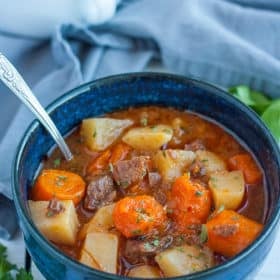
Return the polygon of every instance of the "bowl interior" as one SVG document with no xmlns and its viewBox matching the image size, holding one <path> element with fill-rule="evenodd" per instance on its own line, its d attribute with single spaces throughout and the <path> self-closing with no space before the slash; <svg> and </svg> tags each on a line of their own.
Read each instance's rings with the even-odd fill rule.
<svg viewBox="0 0 280 280">
<path fill-rule="evenodd" d="M 223 126 L 241 141 L 246 144 L 256 157 L 264 170 L 267 181 L 268 202 L 269 208 L 267 212 L 267 228 L 269 228 L 275 216 L 279 214 L 279 198 L 280 194 L 279 173 L 280 167 L 279 152 L 276 144 L 271 135 L 255 113 L 233 98 L 219 89 L 204 83 L 174 75 L 151 73 L 139 73 L 114 76 L 89 83 L 70 92 L 59 99 L 49 107 L 50 114 L 58 128 L 64 135 L 80 123 L 82 119 L 103 114 L 132 106 L 151 105 L 170 106 L 178 109 L 196 112 L 216 121 Z M 14 167 L 14 192 L 16 205 L 26 218 L 26 221 L 32 225 L 26 205 L 28 190 L 31 186 L 41 161 L 55 143 L 41 125 L 36 121 L 29 128 L 20 144 Z"/>
</svg>

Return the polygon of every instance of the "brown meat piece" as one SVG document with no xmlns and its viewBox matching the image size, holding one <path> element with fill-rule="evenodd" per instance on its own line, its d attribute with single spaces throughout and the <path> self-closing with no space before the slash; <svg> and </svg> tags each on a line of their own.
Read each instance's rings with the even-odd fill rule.
<svg viewBox="0 0 280 280">
<path fill-rule="evenodd" d="M 87 189 L 86 196 L 84 202 L 84 207 L 89 210 L 96 210 L 96 209 L 106 205 L 109 204 L 115 200 L 116 196 L 116 192 L 114 186 L 113 179 L 108 175 L 96 175 L 98 176 L 93 177 L 90 183 L 88 184 Z"/>
<path fill-rule="evenodd" d="M 143 261 L 145 262 L 145 257 L 150 256 L 152 256 L 163 250 L 167 248 L 171 245 L 173 241 L 173 237 L 171 235 L 167 235 L 167 236 L 157 239 L 137 240 L 127 240 L 124 253 L 125 257 L 129 262 L 133 264 L 136 263 Z"/>
<path fill-rule="evenodd" d="M 55 198 L 52 198 L 49 202 L 47 209 L 47 214 L 45 214 L 49 217 L 55 216 L 56 215 L 64 211 L 65 210 L 63 205 L 62 204 L 58 199 L 54 197 Z"/>
<path fill-rule="evenodd" d="M 205 167 L 202 163 L 201 161 L 197 160 L 194 163 L 193 162 L 189 168 L 190 174 L 193 178 L 199 178 L 205 176 L 206 176 L 206 171 Z"/>
<path fill-rule="evenodd" d="M 160 185 L 162 179 L 160 174 L 157 172 L 148 172 L 148 180 L 149 184 L 151 187 Z"/>
<path fill-rule="evenodd" d="M 133 184 L 136 184 L 146 176 L 150 161 L 150 157 L 140 156 L 139 157 L 135 157 L 129 160 L 125 160 L 117 162 L 113 167 L 113 177 L 116 183 L 121 186 L 125 188 Z"/>
<path fill-rule="evenodd" d="M 184 149 L 187 150 L 193 151 L 194 152 L 200 150 L 204 150 L 206 149 L 202 141 L 203 140 L 198 139 L 196 140 L 193 141 L 193 142 L 186 144 L 185 145 Z"/>
</svg>

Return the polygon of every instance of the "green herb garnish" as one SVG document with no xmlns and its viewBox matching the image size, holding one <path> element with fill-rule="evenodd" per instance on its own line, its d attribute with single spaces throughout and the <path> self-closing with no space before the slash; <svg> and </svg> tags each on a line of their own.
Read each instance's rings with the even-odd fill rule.
<svg viewBox="0 0 280 280">
<path fill-rule="evenodd" d="M 95 138 L 97 134 L 96 129 L 93 133 L 93 138 Z"/>
<path fill-rule="evenodd" d="M 208 239 L 208 235 L 207 228 L 205 224 L 203 224 L 201 228 L 201 232 L 199 236 L 200 241 L 201 243 L 205 243 L 207 240 Z"/>
<path fill-rule="evenodd" d="M 158 247 L 160 243 L 161 242 L 157 239 L 153 240 L 152 244 L 156 247 Z"/>
<path fill-rule="evenodd" d="M 114 170 L 113 164 L 111 163 L 109 163 L 109 170 L 112 174 Z"/>
<path fill-rule="evenodd" d="M 12 279 L 19 280 L 33 280 L 32 274 L 28 272 L 22 268 L 19 268 L 15 265 L 10 263 L 7 258 L 7 251 L 6 247 L 1 244 L 0 245 L 0 279 L 7 280 L 14 280 Z"/>
<path fill-rule="evenodd" d="M 216 212 L 216 214 L 218 214 L 225 210 L 225 206 L 224 205 L 220 205 L 220 206 Z"/>
<path fill-rule="evenodd" d="M 195 191 L 195 195 L 198 197 L 202 196 L 203 195 L 203 191 Z"/>
<path fill-rule="evenodd" d="M 58 158 L 54 160 L 53 163 L 54 168 L 55 168 L 59 167 L 61 163 L 61 159 L 59 158 Z"/>
<path fill-rule="evenodd" d="M 140 229 L 136 229 L 138 230 L 133 230 L 130 232 L 134 235 L 140 235 L 142 233 Z"/>
<path fill-rule="evenodd" d="M 142 126 L 147 126 L 148 122 L 148 119 L 145 117 L 144 117 L 140 119 L 140 122 Z"/>
</svg>

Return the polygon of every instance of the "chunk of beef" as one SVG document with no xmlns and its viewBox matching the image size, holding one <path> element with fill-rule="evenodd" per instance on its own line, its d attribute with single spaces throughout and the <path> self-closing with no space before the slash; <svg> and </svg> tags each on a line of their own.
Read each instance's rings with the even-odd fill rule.
<svg viewBox="0 0 280 280">
<path fill-rule="evenodd" d="M 140 156 L 139 157 L 135 157 L 129 160 L 125 160 L 117 162 L 113 167 L 113 177 L 116 183 L 121 186 L 125 188 L 133 184 L 137 183 L 141 180 L 146 176 L 150 161 L 150 157 Z"/>
<path fill-rule="evenodd" d="M 108 175 L 98 175 L 94 177 L 93 176 L 90 183 L 88 184 L 87 189 L 86 196 L 84 202 L 84 207 L 89 210 L 95 210 L 100 207 L 107 205 L 114 201 L 116 197 L 116 192 L 114 186 L 113 179 Z"/>
<path fill-rule="evenodd" d="M 206 176 L 206 169 L 202 162 L 198 160 L 197 159 L 194 163 L 193 162 L 189 168 L 190 173 L 191 177 L 195 178 L 199 178 L 205 176 Z"/>
<path fill-rule="evenodd" d="M 196 140 L 193 141 L 193 142 L 186 144 L 185 145 L 184 149 L 186 150 L 195 151 L 193 152 L 200 150 L 204 150 L 206 149 L 202 141 L 203 140 L 198 139 Z"/>
<path fill-rule="evenodd" d="M 148 181 L 150 186 L 152 187 L 156 186 L 155 187 L 160 185 L 162 179 L 160 174 L 157 172 L 148 172 Z"/>
<path fill-rule="evenodd" d="M 54 197 L 55 198 L 52 198 L 49 202 L 47 209 L 47 214 L 45 214 L 49 217 L 54 216 L 64 211 L 65 209 L 63 205 L 58 199 Z"/>
<path fill-rule="evenodd" d="M 165 205 L 167 201 L 167 197 L 166 195 L 161 188 L 157 188 L 154 192 L 153 195 L 156 200 L 162 205 Z"/>
<path fill-rule="evenodd" d="M 171 245 L 173 241 L 173 238 L 170 234 L 159 239 L 136 240 L 127 240 L 124 253 L 125 258 L 132 264 L 137 263 L 143 261 L 145 262 L 145 257 L 150 256 L 152 256 L 163 250 L 167 248 Z"/>
</svg>

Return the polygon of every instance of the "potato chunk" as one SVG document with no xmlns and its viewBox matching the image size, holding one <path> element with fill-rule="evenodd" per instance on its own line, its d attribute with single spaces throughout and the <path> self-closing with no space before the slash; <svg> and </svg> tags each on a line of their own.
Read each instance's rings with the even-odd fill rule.
<svg viewBox="0 0 280 280">
<path fill-rule="evenodd" d="M 153 159 L 154 163 L 156 167 L 159 171 L 164 181 L 170 182 L 174 181 L 177 177 L 181 176 L 189 165 L 194 161 L 195 157 L 195 156 L 194 152 L 190 151 L 180 150 L 173 150 L 169 149 L 169 150 L 158 151 L 155 155 Z"/>
<path fill-rule="evenodd" d="M 95 214 L 88 223 L 84 224 L 82 228 L 79 233 L 79 239 L 84 239 L 88 233 L 93 232 L 107 232 L 110 228 L 114 227 L 113 218 L 112 213 L 113 215 L 113 210 L 115 206 L 115 204 L 112 204 L 99 208 Z"/>
<path fill-rule="evenodd" d="M 91 118 L 89 119 L 83 119 L 80 134 L 88 148 L 92 150 L 99 151 L 106 149 L 110 145 L 119 137 L 126 128 L 134 123 L 128 119 L 124 120 L 120 120 L 111 118 Z"/>
<path fill-rule="evenodd" d="M 86 251 L 96 262 L 100 270 L 111 273 L 117 273 L 117 265 L 118 245 L 119 241 L 117 235 L 109 233 L 96 232 L 94 233 L 88 233 L 85 240 L 84 245 L 82 250 Z"/>
<path fill-rule="evenodd" d="M 51 216 L 47 216 L 49 201 L 31 201 L 30 199 L 29 204 L 32 220 L 41 233 L 48 239 L 58 244 L 73 245 L 75 242 L 78 229 L 79 223 L 74 205 L 72 200 L 65 200 L 61 202 L 64 208 L 64 211 L 55 215 Z"/>
<path fill-rule="evenodd" d="M 209 151 L 201 150 L 199 150 L 195 152 L 198 160 L 201 161 L 204 166 L 206 170 L 207 175 L 209 175 L 214 172 L 225 170 L 226 170 L 226 165 L 224 161 L 217 155 Z"/>
<path fill-rule="evenodd" d="M 170 126 L 164 125 L 155 125 L 157 126 L 149 127 L 139 127 L 130 129 L 123 137 L 122 140 L 126 143 L 131 146 L 135 149 L 144 150 L 157 150 L 163 145 L 171 140 L 173 134 L 173 130 Z"/>
<path fill-rule="evenodd" d="M 138 266 L 131 269 L 128 274 L 129 277 L 148 278 L 157 278 L 161 277 L 161 275 L 159 269 L 153 266 L 147 265 L 140 265 L 142 266 Z"/>
<path fill-rule="evenodd" d="M 244 195 L 245 189 L 245 183 L 242 171 L 235 171 L 229 172 L 225 171 L 221 171 L 210 176 L 209 185 L 210 190 L 211 190 L 216 210 L 218 209 L 223 205 L 227 209 L 236 210 L 242 201 Z"/>
<path fill-rule="evenodd" d="M 95 269 L 101 270 L 99 266 L 94 259 L 86 250 L 82 249 L 81 252 L 81 254 L 79 260 L 80 262 Z"/>
<path fill-rule="evenodd" d="M 171 248 L 164 251 L 156 255 L 155 259 L 158 264 L 166 277 L 171 277 L 185 275 L 206 269 L 212 267 L 214 264 L 214 260 L 213 253 L 208 249 L 206 247 L 202 249 L 197 246 L 182 245 L 183 246 Z"/>
</svg>

